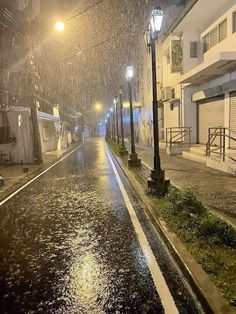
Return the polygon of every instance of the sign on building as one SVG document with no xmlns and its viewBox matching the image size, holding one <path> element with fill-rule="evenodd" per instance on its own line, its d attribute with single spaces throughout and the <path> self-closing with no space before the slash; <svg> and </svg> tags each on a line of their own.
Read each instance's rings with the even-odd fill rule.
<svg viewBox="0 0 236 314">
<path fill-rule="evenodd" d="M 173 73 L 182 72 L 182 68 L 183 54 L 181 43 L 181 40 L 172 40 L 171 43 L 171 70 Z"/>
</svg>

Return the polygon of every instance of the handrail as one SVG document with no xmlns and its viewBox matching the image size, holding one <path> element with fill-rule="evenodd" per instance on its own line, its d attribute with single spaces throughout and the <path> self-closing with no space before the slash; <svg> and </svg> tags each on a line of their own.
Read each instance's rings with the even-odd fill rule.
<svg viewBox="0 0 236 314">
<path fill-rule="evenodd" d="M 236 131 L 233 130 L 228 128 L 222 127 L 216 127 L 214 128 L 209 128 L 208 131 L 208 141 L 206 145 L 206 154 L 209 158 L 212 153 L 219 155 L 220 155 L 220 159 L 224 162 L 226 157 L 230 159 L 236 163 L 236 159 L 226 154 L 226 139 L 230 140 L 229 141 L 229 145 L 228 145 L 230 148 L 230 144 L 231 140 L 236 142 L 236 137 L 231 136 L 231 133 L 235 133 L 236 135 Z M 218 140 L 218 143 L 215 141 Z"/>
<path fill-rule="evenodd" d="M 166 128 L 166 147 L 170 146 L 170 149 L 173 145 L 177 145 L 182 144 L 180 145 L 186 144 L 191 145 L 191 127 L 173 127 L 169 128 Z M 188 140 L 186 142 L 186 138 L 187 136 Z"/>
</svg>

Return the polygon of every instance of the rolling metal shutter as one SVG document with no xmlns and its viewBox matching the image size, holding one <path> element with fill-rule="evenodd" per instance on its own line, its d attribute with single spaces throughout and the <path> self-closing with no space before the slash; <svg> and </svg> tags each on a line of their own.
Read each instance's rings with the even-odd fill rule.
<svg viewBox="0 0 236 314">
<path fill-rule="evenodd" d="M 224 125 L 224 98 L 222 95 L 221 97 L 213 98 L 198 102 L 198 139 L 200 144 L 206 144 L 208 140 L 208 129 L 211 127 L 223 127 Z"/>
<path fill-rule="evenodd" d="M 231 129 L 236 132 L 236 92 L 232 92 L 230 95 L 230 129 Z M 236 143 L 235 141 L 231 141 L 231 148 L 236 148 Z M 236 134 L 234 133 L 231 135 L 234 137 L 236 137 Z"/>
</svg>

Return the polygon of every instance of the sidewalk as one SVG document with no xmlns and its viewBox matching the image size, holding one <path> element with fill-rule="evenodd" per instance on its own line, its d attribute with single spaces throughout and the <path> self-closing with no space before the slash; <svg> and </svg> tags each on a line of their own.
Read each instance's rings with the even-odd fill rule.
<svg viewBox="0 0 236 314">
<path fill-rule="evenodd" d="M 43 164 L 41 165 L 25 165 L 29 168 L 28 172 L 24 173 L 23 170 L 23 165 L 0 165 L 0 173 L 4 179 L 4 186 L 0 187 L 0 200 L 4 199 L 6 196 L 12 192 L 22 184 L 23 184 L 39 172 L 42 171 L 52 164 L 67 152 L 74 148 L 80 144 L 75 144 L 77 145 L 69 146 L 68 149 L 60 152 L 56 151 L 44 153 L 43 156 Z"/>
<path fill-rule="evenodd" d="M 229 221 L 232 224 L 236 226 L 236 176 L 231 175 L 214 169 L 209 168 L 202 164 L 185 158 L 181 156 L 168 156 L 162 148 L 160 151 L 162 166 L 166 170 L 166 175 L 171 181 L 173 185 L 182 188 L 186 188 L 186 187 L 195 189 L 195 194 L 199 200 L 201 200 L 203 204 L 213 210 L 224 219 Z M 139 156 L 146 165 L 152 168 L 153 162 L 153 148 L 136 144 L 136 150 Z"/>
</svg>

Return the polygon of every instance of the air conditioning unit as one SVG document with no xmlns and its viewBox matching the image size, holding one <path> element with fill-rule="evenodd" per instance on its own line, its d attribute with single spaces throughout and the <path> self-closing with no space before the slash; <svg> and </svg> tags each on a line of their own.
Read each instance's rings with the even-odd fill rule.
<svg viewBox="0 0 236 314">
<path fill-rule="evenodd" d="M 165 87 L 162 90 L 162 101 L 167 101 L 172 99 L 175 98 L 175 89 L 169 86 Z"/>
</svg>

